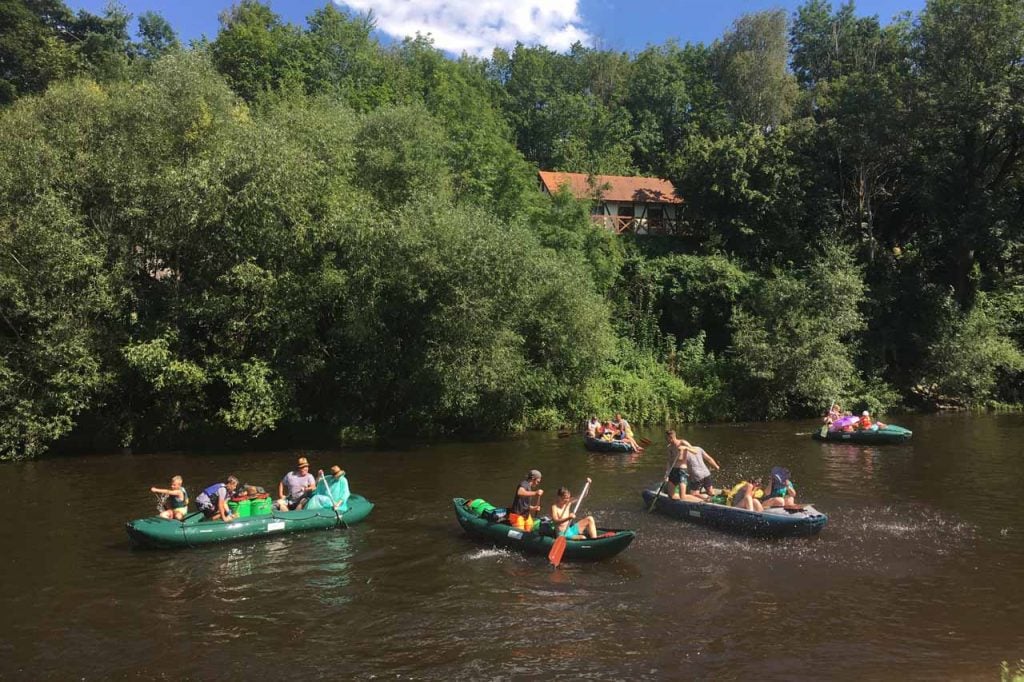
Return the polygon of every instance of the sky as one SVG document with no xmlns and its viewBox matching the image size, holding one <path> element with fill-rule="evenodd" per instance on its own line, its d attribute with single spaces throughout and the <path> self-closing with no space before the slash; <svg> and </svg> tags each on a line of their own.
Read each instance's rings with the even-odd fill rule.
<svg viewBox="0 0 1024 682">
<path fill-rule="evenodd" d="M 418 33 L 433 35 L 435 46 L 457 56 L 464 51 L 474 56 L 489 56 L 495 46 L 510 48 L 517 42 L 542 44 L 562 52 L 577 40 L 586 45 L 636 53 L 650 44 L 662 44 L 670 40 L 710 43 L 727 31 L 735 19 L 746 13 L 781 8 L 790 13 L 805 2 L 801 0 L 334 0 L 339 7 L 358 12 L 373 11 L 379 37 L 384 43 Z M 232 4 L 231 0 L 120 0 L 130 13 L 136 16 L 147 11 L 156 11 L 167 19 L 185 42 L 204 36 L 215 38 L 219 25 L 218 14 Z M 855 4 L 858 16 L 878 15 L 884 24 L 905 10 L 916 14 L 923 9 L 926 0 L 861 0 Z M 332 0 L 271 0 L 268 4 L 286 21 L 303 25 L 305 17 Z M 68 0 L 69 7 L 102 13 L 109 0 Z"/>
</svg>

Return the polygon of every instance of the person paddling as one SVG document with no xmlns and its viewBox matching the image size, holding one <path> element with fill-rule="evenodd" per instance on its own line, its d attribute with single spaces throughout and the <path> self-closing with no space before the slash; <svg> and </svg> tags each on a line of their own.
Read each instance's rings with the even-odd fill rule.
<svg viewBox="0 0 1024 682">
<path fill-rule="evenodd" d="M 597 538 L 597 527 L 593 517 L 589 515 L 577 521 L 577 516 L 572 510 L 573 499 L 569 490 L 565 487 L 560 487 L 557 492 L 557 498 L 551 509 L 551 516 L 559 536 L 564 536 L 569 540 L 582 539 L 588 537 L 592 539 Z M 591 483 L 591 479 L 587 478 L 587 484 Z"/>
<path fill-rule="evenodd" d="M 167 497 L 163 502 L 163 509 L 159 514 L 160 517 L 171 520 L 183 520 L 186 514 L 189 501 L 187 490 L 183 486 L 183 479 L 179 474 L 171 478 L 170 489 L 151 487 L 151 492 Z"/>
<path fill-rule="evenodd" d="M 690 443 L 685 440 L 677 438 L 675 430 L 670 430 L 665 433 L 668 455 L 667 469 L 668 473 L 667 479 L 671 485 L 670 494 L 672 499 L 696 502 L 702 502 L 702 498 L 687 493 L 688 470 L 686 456 Z"/>
<path fill-rule="evenodd" d="M 529 471 L 524 479 L 518 484 L 510 512 L 524 517 L 540 512 L 539 497 L 543 495 L 543 490 L 538 488 L 542 478 L 540 470 L 533 469 Z"/>
</svg>

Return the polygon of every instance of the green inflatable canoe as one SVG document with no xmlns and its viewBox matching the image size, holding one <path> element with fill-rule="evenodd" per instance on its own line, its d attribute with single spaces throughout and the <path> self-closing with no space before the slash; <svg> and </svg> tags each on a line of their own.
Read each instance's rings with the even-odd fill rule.
<svg viewBox="0 0 1024 682">
<path fill-rule="evenodd" d="M 183 548 L 237 540 L 261 538 L 288 533 L 348 526 L 363 521 L 370 513 L 375 505 L 360 495 L 352 494 L 347 501 L 348 510 L 338 514 L 329 509 L 307 510 L 285 512 L 275 511 L 268 515 L 252 516 L 225 523 L 221 521 L 206 521 L 201 513 L 190 514 L 181 522 L 157 517 L 142 518 L 126 523 L 126 530 L 132 541 L 139 546 L 158 548 Z"/>
<path fill-rule="evenodd" d="M 897 444 L 909 442 L 912 436 L 911 430 L 895 425 L 886 425 L 885 427 L 874 430 L 836 431 L 828 431 L 822 437 L 820 429 L 811 433 L 813 439 L 826 442 L 832 442 L 862 444 Z"/>
<path fill-rule="evenodd" d="M 467 500 L 463 498 L 453 498 L 453 504 L 457 520 L 469 536 L 490 544 L 523 551 L 527 553 L 547 556 L 556 538 L 535 532 L 526 532 L 504 523 L 494 523 L 477 516 L 466 507 Z M 605 559 L 614 556 L 626 549 L 635 537 L 635 532 L 631 530 L 615 530 L 598 528 L 599 537 L 595 539 L 577 540 L 568 540 L 562 561 L 589 561 Z"/>
</svg>

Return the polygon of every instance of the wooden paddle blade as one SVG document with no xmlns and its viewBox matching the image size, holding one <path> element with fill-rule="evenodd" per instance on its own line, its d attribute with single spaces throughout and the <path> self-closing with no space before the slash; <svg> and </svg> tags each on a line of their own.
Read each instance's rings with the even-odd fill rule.
<svg viewBox="0 0 1024 682">
<path fill-rule="evenodd" d="M 645 438 L 642 438 L 638 441 L 642 447 L 648 447 L 653 442 L 649 439 Z"/>
<path fill-rule="evenodd" d="M 555 540 L 549 552 L 548 557 L 549 562 L 555 567 L 557 568 L 561 561 L 567 545 L 567 539 L 565 535 L 560 535 Z"/>
<path fill-rule="evenodd" d="M 572 432 L 559 432 L 557 435 L 558 438 L 565 438 L 569 437 L 573 435 Z"/>
</svg>

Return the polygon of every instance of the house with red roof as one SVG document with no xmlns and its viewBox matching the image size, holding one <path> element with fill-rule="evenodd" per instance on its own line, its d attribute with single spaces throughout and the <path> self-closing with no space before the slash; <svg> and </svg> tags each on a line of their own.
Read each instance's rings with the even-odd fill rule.
<svg viewBox="0 0 1024 682">
<path fill-rule="evenodd" d="M 618 234 L 627 233 L 642 235 L 681 234 L 683 201 L 670 181 L 658 178 L 596 175 L 547 171 L 539 171 L 541 190 L 552 195 L 565 185 L 577 199 L 591 201 L 591 217 L 594 222 Z"/>
</svg>

